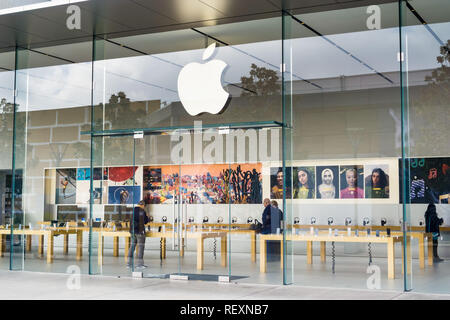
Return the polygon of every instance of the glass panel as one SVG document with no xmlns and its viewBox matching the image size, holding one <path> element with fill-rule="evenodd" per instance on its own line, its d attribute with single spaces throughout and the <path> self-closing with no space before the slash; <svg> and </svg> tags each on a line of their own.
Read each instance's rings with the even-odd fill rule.
<svg viewBox="0 0 450 320">
<path fill-rule="evenodd" d="M 1 155 L 0 160 L 0 203 L 1 207 L 0 216 L 0 235 L 1 239 L 0 244 L 0 269 L 7 270 L 10 268 L 11 256 L 11 251 L 14 247 L 13 253 L 19 250 L 19 246 L 14 246 L 14 244 L 21 244 L 19 236 L 14 236 L 13 247 L 11 247 L 11 230 L 10 228 L 13 223 L 12 214 L 13 195 L 12 182 L 12 161 L 13 139 L 14 109 L 14 88 L 15 50 L 6 50 L 0 53 L 0 134 Z M 20 197 L 20 193 L 17 193 L 15 202 L 19 205 Z"/>
<path fill-rule="evenodd" d="M 114 135 L 143 133 L 143 142 L 136 143 L 136 179 L 143 177 L 142 190 L 147 210 L 153 218 L 150 235 L 164 227 L 171 233 L 159 242 L 148 236 L 145 255 L 151 257 L 143 276 L 166 276 L 174 273 L 205 277 L 223 275 L 241 275 L 241 279 L 260 281 L 259 270 L 257 266 L 255 232 L 247 232 L 255 217 L 261 222 L 263 183 L 267 181 L 266 197 L 270 198 L 270 168 L 281 169 L 281 130 L 277 128 L 282 120 L 281 73 L 281 17 L 276 18 L 151 34 L 103 39 L 95 38 L 93 106 L 94 134 L 105 134 L 114 142 Z M 269 269 L 273 274 L 262 282 L 282 283 L 282 270 L 280 266 L 280 236 L 277 242 L 278 262 L 271 263 Z M 164 258 L 159 247 L 165 245 L 166 251 Z M 160 264 L 154 264 L 159 250 Z M 196 110 L 196 100 L 200 100 L 200 109 Z M 218 70 L 216 74 L 209 70 L 209 66 Z M 158 185 L 147 184 L 158 179 Z M 197 92 L 198 96 L 193 99 L 192 92 Z M 214 76 L 212 80 L 204 81 L 209 76 Z M 280 197 L 280 210 L 284 203 Z M 181 127 L 187 130 L 174 130 Z M 281 185 L 279 192 L 284 193 Z"/>
<path fill-rule="evenodd" d="M 380 5 L 310 13 L 292 12 L 289 31 L 285 36 L 285 51 L 286 75 L 292 79 L 284 81 L 292 88 L 284 93 L 287 98 L 291 93 L 292 105 L 292 169 L 293 183 L 292 216 L 294 283 L 304 285 L 403 290 L 402 261 L 402 245 L 403 235 L 401 231 L 403 212 L 399 199 L 399 159 L 402 155 L 401 124 L 401 90 L 399 62 L 396 58 L 399 51 L 398 6 L 396 2 Z"/>
<path fill-rule="evenodd" d="M 407 248 L 408 252 L 407 261 L 408 269 L 405 288 L 420 291 L 439 293 L 449 293 L 448 285 L 443 283 L 442 279 L 448 278 L 449 267 L 447 261 L 450 256 L 449 235 L 449 217 L 450 172 L 446 169 L 450 166 L 449 126 L 450 116 L 448 110 L 450 75 L 449 69 L 450 19 L 447 13 L 450 9 L 450 2 L 436 0 L 420 1 L 402 2 L 402 49 L 404 57 L 403 64 L 403 105 L 405 125 L 405 144 L 404 197 L 406 210 L 404 218 L 408 237 Z"/>
<path fill-rule="evenodd" d="M 135 236 L 134 232 L 135 228 L 134 209 L 142 198 L 141 190 L 142 186 L 142 170 L 135 165 L 135 138 L 131 135 L 116 137 L 93 137 L 93 146 L 92 165 L 94 173 L 91 179 L 93 193 L 92 198 L 90 219 L 91 235 L 90 247 L 91 253 L 91 273 L 97 273 L 105 275 L 130 275 L 136 264 L 136 259 L 129 259 Z M 139 237 L 139 245 L 142 245 L 142 238 Z"/>
<path fill-rule="evenodd" d="M 284 219 L 283 237 L 284 255 L 283 284 L 292 284 L 294 280 L 294 247 L 292 239 L 293 230 L 293 218 L 294 202 L 291 200 L 295 193 L 286 190 L 294 190 L 294 181 L 299 181 L 304 173 L 294 169 L 292 149 L 293 117 L 292 109 L 293 103 L 293 61 L 291 39 L 290 33 L 292 29 L 291 23 L 293 22 L 289 15 L 283 14 L 283 111 L 282 148 L 283 172 L 285 179 L 284 178 L 283 212 L 285 212 Z M 290 176 L 290 179 L 286 179 Z"/>
<path fill-rule="evenodd" d="M 89 178 L 80 174 L 90 167 L 90 138 L 79 133 L 90 129 L 91 65 L 82 60 L 91 49 L 90 43 L 29 49 L 17 48 L 15 136 L 14 166 L 16 174 L 15 189 L 18 195 L 16 205 L 17 233 L 26 238 L 26 242 L 22 241 L 22 255 L 13 261 L 13 268 L 36 271 L 80 273 L 88 273 L 88 260 L 84 249 L 88 245 L 83 236 L 83 229 L 78 229 L 78 222 L 87 218 L 89 206 Z"/>
</svg>

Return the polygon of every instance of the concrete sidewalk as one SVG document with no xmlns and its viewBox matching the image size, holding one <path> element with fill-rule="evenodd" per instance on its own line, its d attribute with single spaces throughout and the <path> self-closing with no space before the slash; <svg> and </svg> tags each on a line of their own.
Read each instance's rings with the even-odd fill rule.
<svg viewBox="0 0 450 320">
<path fill-rule="evenodd" d="M 425 299 L 442 300 L 450 300 L 450 295 L 442 294 L 408 293 L 377 290 L 364 290 L 333 288 L 271 285 L 232 283 L 223 283 L 204 281 L 191 281 L 160 279 L 139 279 L 81 275 L 79 283 L 79 289 L 68 289 L 76 283 L 71 280 L 69 274 L 53 274 L 32 272 L 0 271 L 0 299 L 4 300 L 15 299 L 37 299 L 52 300 L 56 299 L 119 300 L 252 300 L 363 300 L 421 300 Z"/>
</svg>

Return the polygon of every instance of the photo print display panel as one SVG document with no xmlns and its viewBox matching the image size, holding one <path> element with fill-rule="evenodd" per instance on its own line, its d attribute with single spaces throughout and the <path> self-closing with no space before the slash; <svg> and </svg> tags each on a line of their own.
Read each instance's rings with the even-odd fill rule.
<svg viewBox="0 0 450 320">
<path fill-rule="evenodd" d="M 90 168 L 77 168 L 76 201 L 77 204 L 89 204 L 90 198 L 90 184 L 91 172 Z M 94 204 L 101 204 L 107 202 L 107 182 L 103 181 L 104 173 L 108 171 L 101 168 L 94 168 L 93 182 L 94 190 L 93 192 Z"/>
<path fill-rule="evenodd" d="M 340 166 L 339 176 L 340 178 L 340 199 L 360 199 L 364 198 L 364 169 L 363 165 L 351 165 L 347 166 Z"/>
<path fill-rule="evenodd" d="M 399 203 L 399 177 L 398 158 L 379 158 L 375 159 L 369 158 L 361 159 L 343 160 L 314 160 L 294 161 L 292 165 L 292 199 L 293 203 L 307 203 L 311 204 L 320 203 L 347 203 L 351 202 L 360 203 Z M 263 163 L 264 180 L 263 185 L 263 198 L 278 199 L 274 198 L 277 175 L 281 168 L 279 162 Z M 372 174 L 375 187 L 372 189 Z M 349 187 L 346 176 L 352 185 Z M 348 174 L 347 170 L 353 171 Z M 353 176 L 356 170 L 356 177 Z M 310 191 L 314 188 L 314 192 Z"/>
<path fill-rule="evenodd" d="M 365 198 L 372 199 L 384 199 L 389 198 L 389 176 L 390 178 L 389 166 L 386 164 L 371 164 L 364 166 L 364 176 L 365 194 Z"/>
<path fill-rule="evenodd" d="M 141 189 L 143 178 L 143 174 L 142 167 L 138 166 L 130 166 L 126 167 L 108 167 L 108 204 L 128 205 L 133 204 L 137 204 L 141 199 Z"/>
<path fill-rule="evenodd" d="M 284 175 L 282 167 L 270 167 L 270 199 L 283 199 L 283 181 Z M 291 173 L 291 168 L 286 166 L 286 183 L 287 187 L 286 194 L 286 198 L 291 198 L 291 178 L 292 180 Z"/>
<path fill-rule="evenodd" d="M 56 169 L 56 195 L 55 204 L 76 204 L 76 198 L 77 180 L 76 182 L 77 169 L 73 168 L 66 169 Z"/>
<path fill-rule="evenodd" d="M 339 167 L 336 165 L 329 165 L 327 166 L 316 166 L 317 182 L 317 190 L 316 188 L 317 199 L 339 199 Z"/>
<path fill-rule="evenodd" d="M 300 167 L 293 167 L 293 186 L 294 190 L 293 195 L 293 199 L 315 199 L 316 195 L 316 175 L 314 166 L 304 166 Z"/>
</svg>

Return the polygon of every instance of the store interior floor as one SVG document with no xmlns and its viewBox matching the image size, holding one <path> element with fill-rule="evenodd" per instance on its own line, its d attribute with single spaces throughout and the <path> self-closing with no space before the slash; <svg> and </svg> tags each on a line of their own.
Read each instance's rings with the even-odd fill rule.
<svg viewBox="0 0 450 320">
<path fill-rule="evenodd" d="M 145 250 L 144 259 L 149 268 L 143 269 L 144 277 L 155 278 L 166 278 L 171 274 L 188 274 L 193 280 L 215 280 L 217 275 L 231 275 L 230 281 L 238 283 L 279 285 L 283 283 L 281 266 L 279 261 L 268 262 L 266 274 L 259 271 L 259 253 L 255 262 L 252 263 L 250 253 L 231 253 L 228 257 L 228 262 L 226 267 L 221 266 L 221 257 L 218 251 L 215 258 L 213 252 L 205 252 L 204 259 L 204 269 L 199 272 L 196 268 L 197 259 L 195 251 L 186 251 L 184 257 L 180 257 L 177 251 L 173 251 L 168 247 L 166 259 L 161 260 L 159 250 Z M 375 279 L 376 275 L 368 272 L 368 258 L 359 256 L 336 256 L 335 265 L 335 273 L 332 272 L 332 258 L 328 255 L 325 263 L 320 263 L 320 256 L 314 256 L 312 265 L 307 264 L 305 255 L 295 255 L 292 262 L 294 285 L 317 287 L 331 287 L 361 289 L 374 289 L 403 291 L 403 279 L 401 255 L 396 257 L 395 266 L 395 279 L 387 279 L 387 258 L 373 257 L 371 266 L 378 266 L 380 271 L 379 286 Z M 62 248 L 54 247 L 54 262 L 47 265 L 45 252 L 41 258 L 37 254 L 37 248 L 33 248 L 31 252 L 25 254 L 23 261 L 24 271 L 59 273 L 72 273 L 78 271 L 77 265 L 82 274 L 89 274 L 88 249 L 84 250 L 82 260 L 77 262 L 75 248 L 69 248 L 69 254 L 63 254 Z M 448 294 L 450 290 L 450 260 L 445 260 L 432 266 L 426 265 L 425 269 L 420 269 L 418 259 L 412 259 L 412 275 L 407 275 L 414 292 Z M 113 257 L 112 249 L 105 249 L 103 265 L 99 269 L 97 256 L 92 256 L 91 272 L 107 276 L 124 277 L 131 277 L 131 270 L 127 268 L 123 254 L 118 257 Z M 0 258 L 0 270 L 8 270 L 10 261 L 9 253 L 5 253 L 4 257 Z M 14 265 L 16 269 L 20 269 L 22 265 L 22 255 L 16 255 L 14 259 Z"/>
</svg>

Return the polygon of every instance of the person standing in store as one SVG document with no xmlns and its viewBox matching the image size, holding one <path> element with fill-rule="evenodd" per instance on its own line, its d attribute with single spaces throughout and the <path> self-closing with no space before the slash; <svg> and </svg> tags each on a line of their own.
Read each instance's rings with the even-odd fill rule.
<svg viewBox="0 0 450 320">
<path fill-rule="evenodd" d="M 127 267 L 131 267 L 132 263 L 132 260 L 136 246 L 138 246 L 138 256 L 135 264 L 135 268 L 144 268 L 148 267 L 144 263 L 143 254 L 144 256 L 145 242 L 146 238 L 145 231 L 145 224 L 149 223 L 149 218 L 145 210 L 145 200 L 140 200 L 134 210 L 133 215 L 133 219 L 130 225 L 130 231 L 132 236 L 131 247 L 128 254 L 128 260 Z"/>
<path fill-rule="evenodd" d="M 265 208 L 262 214 L 262 225 L 261 234 L 270 234 L 271 232 L 271 204 L 270 199 L 266 198 L 265 198 L 263 202 L 263 204 Z"/>
<path fill-rule="evenodd" d="M 443 219 L 438 217 L 436 211 L 436 207 L 434 203 L 430 203 L 425 213 L 425 233 L 432 233 L 433 251 L 433 262 L 442 262 L 443 260 L 438 255 L 437 249 L 438 247 L 438 240 L 440 233 L 439 226 L 443 224 Z"/>
</svg>

